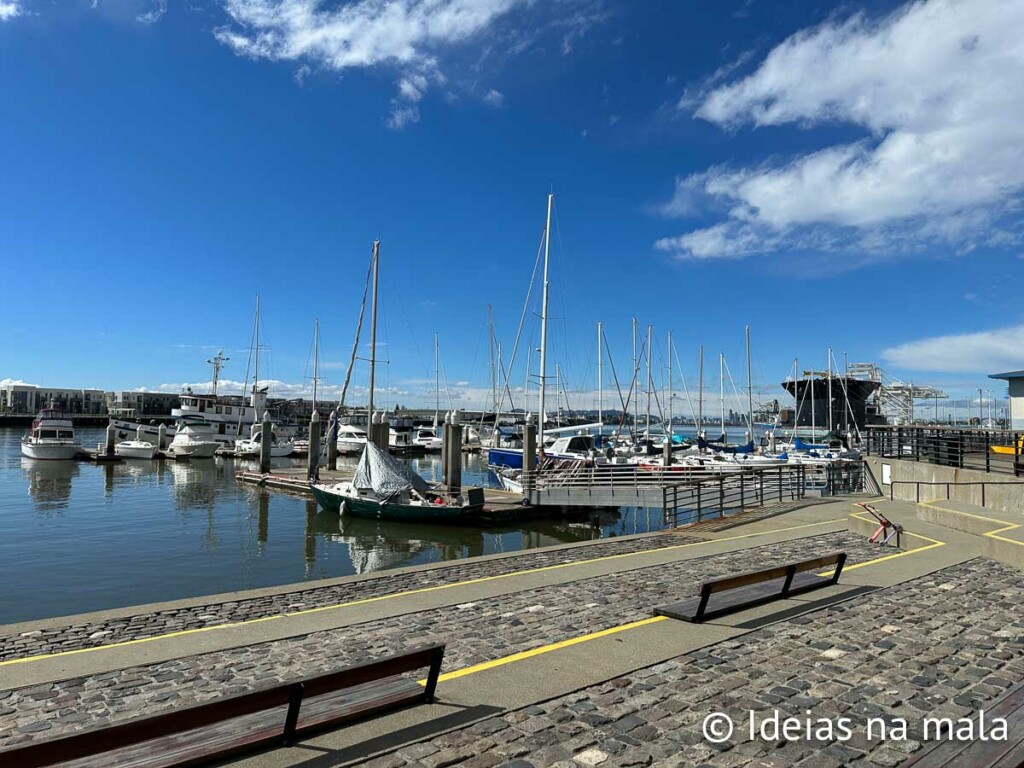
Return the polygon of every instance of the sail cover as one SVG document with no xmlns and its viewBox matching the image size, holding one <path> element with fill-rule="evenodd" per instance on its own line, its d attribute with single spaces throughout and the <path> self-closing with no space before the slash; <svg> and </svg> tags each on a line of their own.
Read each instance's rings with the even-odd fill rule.
<svg viewBox="0 0 1024 768">
<path fill-rule="evenodd" d="M 426 492 L 430 490 L 428 483 L 408 466 L 398 461 L 376 445 L 368 440 L 352 480 L 354 486 L 359 489 L 370 489 L 380 496 L 392 496 L 411 488 L 421 492 Z"/>
</svg>

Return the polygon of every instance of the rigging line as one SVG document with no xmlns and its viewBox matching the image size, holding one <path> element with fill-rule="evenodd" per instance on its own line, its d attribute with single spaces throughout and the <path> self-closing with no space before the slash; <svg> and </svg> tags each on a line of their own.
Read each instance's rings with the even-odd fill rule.
<svg viewBox="0 0 1024 768">
<path fill-rule="evenodd" d="M 253 348 L 256 336 L 256 319 L 254 315 L 253 328 L 250 340 L 245 377 L 242 392 L 242 406 L 239 410 L 238 419 L 236 426 L 236 434 L 241 434 L 241 425 L 245 407 L 246 391 L 248 387 L 248 378 L 251 367 L 253 354 Z M 254 423 L 260 419 L 260 417 L 254 405 L 254 412 L 255 416 Z"/>
<path fill-rule="evenodd" d="M 724 366 L 729 378 L 734 394 L 735 399 L 738 403 L 742 403 L 742 399 L 730 370 L 727 360 L 723 357 Z M 753 428 L 749 419 L 745 419 L 748 427 L 751 438 L 753 437 Z"/>
<path fill-rule="evenodd" d="M 512 398 L 511 389 L 509 385 L 509 378 L 511 377 L 520 339 L 529 305 L 530 298 L 536 279 L 537 272 L 543 251 L 544 239 L 546 232 L 542 232 L 541 240 L 539 244 L 532 275 L 518 328 L 508 369 L 508 375 L 505 381 L 505 389 L 508 396 L 511 408 Z M 495 428 L 497 428 L 498 422 L 498 414 L 495 414 Z M 505 393 L 502 394 L 502 404 L 504 401 Z M 529 370 L 529 360 L 527 363 L 527 370 Z M 501 408 L 499 403 L 498 412 L 500 413 Z"/>
<path fill-rule="evenodd" d="M 697 423 L 697 418 L 693 406 L 692 400 L 688 390 L 685 377 L 683 373 L 679 359 L 678 354 L 674 354 L 676 366 L 677 366 L 682 384 L 683 389 L 691 415 L 692 420 L 695 426 Z M 675 351 L 675 343 L 673 338 L 672 350 Z"/>
<path fill-rule="evenodd" d="M 363 323 L 369 286 L 372 278 L 373 265 L 374 259 L 371 257 L 369 267 L 367 273 L 357 325 L 356 334 L 351 357 L 347 369 L 338 407 L 340 412 L 344 412 L 345 408 L 345 399 L 349 387 L 354 366 L 358 353 L 362 325 Z"/>
</svg>

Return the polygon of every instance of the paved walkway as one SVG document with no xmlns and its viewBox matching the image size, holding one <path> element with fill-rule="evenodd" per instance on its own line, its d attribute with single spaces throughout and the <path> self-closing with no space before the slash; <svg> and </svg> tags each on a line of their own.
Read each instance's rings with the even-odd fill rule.
<svg viewBox="0 0 1024 768">
<path fill-rule="evenodd" d="M 718 768 L 837 768 L 841 766 L 896 766 L 921 746 L 923 717 L 967 717 L 1024 677 L 1024 573 L 980 558 L 837 606 L 825 608 L 591 687 L 402 748 L 364 764 L 370 768 L 437 768 L 448 765 L 482 768 L 504 764 L 511 768 L 603 766 L 714 766 Z M 745 726 L 752 710 L 759 723 L 778 709 L 783 717 L 850 718 L 850 740 L 751 740 Z M 909 725 L 906 741 L 867 740 L 866 725 L 869 717 L 902 717 Z M 701 723 L 712 712 L 726 712 L 738 725 L 735 738 L 716 746 L 702 736 Z"/>
<path fill-rule="evenodd" d="M 445 670 L 455 670 L 651 617 L 651 606 L 696 595 L 700 581 L 764 566 L 771 562 L 803 559 L 826 551 L 845 550 L 852 563 L 868 561 L 878 553 L 861 538 L 847 533 L 834 533 L 583 579 L 574 582 L 525 590 L 509 595 L 391 617 L 285 639 L 72 679 L 50 682 L 9 692 L 0 711 L 0 746 L 65 732 L 86 721 L 97 725 L 142 711 L 150 713 L 248 690 L 254 686 L 322 672 L 426 643 L 447 642 Z"/>
</svg>

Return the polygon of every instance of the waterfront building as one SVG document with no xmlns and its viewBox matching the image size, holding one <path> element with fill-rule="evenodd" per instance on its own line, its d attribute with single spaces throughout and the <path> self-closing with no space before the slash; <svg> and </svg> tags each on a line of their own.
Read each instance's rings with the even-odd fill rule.
<svg viewBox="0 0 1024 768">
<path fill-rule="evenodd" d="M 1001 373 L 991 374 L 989 378 L 1006 381 L 1008 385 L 1010 428 L 1014 430 L 1024 430 L 1024 369 Z"/>
<path fill-rule="evenodd" d="M 45 387 L 38 387 L 34 385 L 5 383 L 0 388 L 0 412 L 7 414 L 33 415 L 52 402 L 61 409 L 72 414 L 91 415 L 103 415 L 107 412 L 105 394 L 101 389 L 76 389 Z"/>
<path fill-rule="evenodd" d="M 129 391 L 106 392 L 106 409 L 108 413 L 122 413 L 130 409 L 138 416 L 168 417 L 174 408 L 180 407 L 180 395 L 173 393 L 154 392 L 141 390 Z"/>
</svg>

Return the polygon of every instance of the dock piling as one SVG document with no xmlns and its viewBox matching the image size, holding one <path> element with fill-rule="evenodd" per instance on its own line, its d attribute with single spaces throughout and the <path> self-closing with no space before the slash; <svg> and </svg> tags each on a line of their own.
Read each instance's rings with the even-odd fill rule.
<svg viewBox="0 0 1024 768">
<path fill-rule="evenodd" d="M 108 456 L 113 456 L 115 452 L 116 430 L 113 423 L 109 423 L 106 429 L 105 436 L 105 454 Z"/>
<path fill-rule="evenodd" d="M 157 451 L 163 451 L 167 445 L 166 436 L 166 425 L 162 423 L 158 425 L 157 436 Z"/>
<path fill-rule="evenodd" d="M 446 421 L 443 439 L 444 447 L 443 453 L 446 469 L 446 476 L 445 483 L 453 494 L 461 492 L 462 430 L 459 411 L 454 409 Z"/>
<path fill-rule="evenodd" d="M 260 462 L 260 471 L 263 475 L 269 473 L 271 461 L 272 429 L 270 418 L 269 411 L 264 411 L 261 427 Z"/>
<path fill-rule="evenodd" d="M 523 489 L 528 492 L 533 489 L 534 477 L 536 466 L 537 429 L 532 414 L 528 414 L 526 418 L 526 423 L 523 430 Z"/>
<path fill-rule="evenodd" d="M 333 409 L 330 415 L 327 434 L 327 468 L 332 471 L 337 470 L 337 438 L 338 416 L 337 409 Z"/>
<path fill-rule="evenodd" d="M 315 481 L 318 477 L 318 468 L 320 453 L 320 420 L 318 412 L 314 410 L 311 416 L 309 431 L 309 448 L 307 458 L 307 478 Z"/>
</svg>

